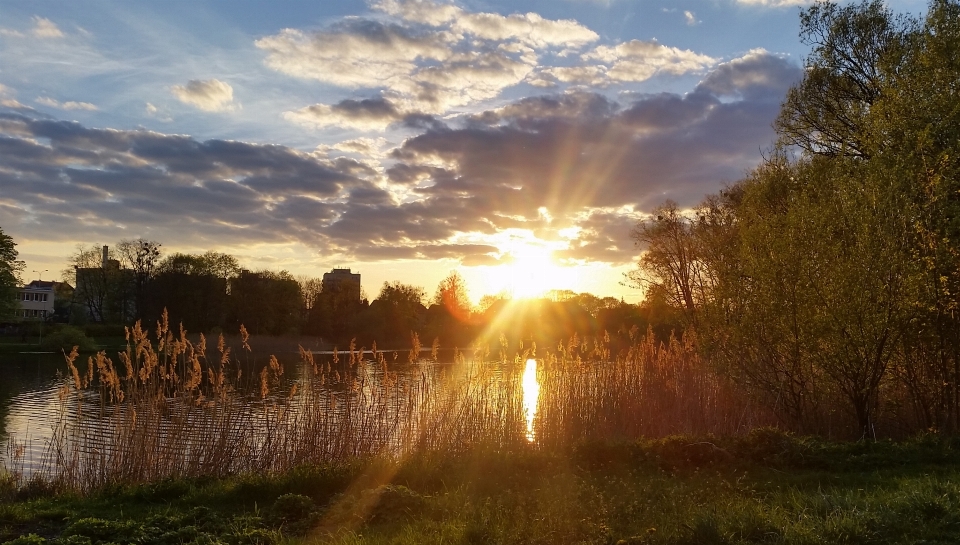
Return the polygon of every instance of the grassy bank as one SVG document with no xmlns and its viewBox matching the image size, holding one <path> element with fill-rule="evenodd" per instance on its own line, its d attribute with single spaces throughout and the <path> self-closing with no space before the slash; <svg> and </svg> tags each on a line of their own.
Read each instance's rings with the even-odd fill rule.
<svg viewBox="0 0 960 545">
<path fill-rule="evenodd" d="M 955 543 L 960 537 L 960 443 L 931 437 L 905 442 L 831 443 L 760 430 L 742 439 L 674 437 L 653 441 L 584 444 L 563 453 L 524 449 L 507 452 L 477 448 L 454 457 L 437 454 L 416 456 L 400 462 L 376 458 L 301 468 L 272 476 L 248 475 L 216 479 L 171 480 L 147 485 L 107 488 L 82 497 L 37 488 L 9 489 L 0 509 L 0 541 L 19 543 L 255 543 L 306 542 L 361 543 L 616 543 L 710 544 L 767 543 Z"/>
</svg>

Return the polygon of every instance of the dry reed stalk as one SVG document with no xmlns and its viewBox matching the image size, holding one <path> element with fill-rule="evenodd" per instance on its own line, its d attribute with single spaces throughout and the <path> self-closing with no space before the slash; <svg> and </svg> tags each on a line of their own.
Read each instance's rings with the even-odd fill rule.
<svg viewBox="0 0 960 545">
<path fill-rule="evenodd" d="M 566 448 L 583 440 L 649 437 L 680 433 L 736 433 L 765 422 L 734 386 L 720 377 L 697 355 L 692 335 L 658 344 L 651 333 L 638 336 L 628 352 L 611 360 L 608 335 L 595 338 L 574 337 L 557 344 L 557 353 L 543 353 L 538 360 L 539 402 L 534 422 L 536 442 L 528 441 L 521 374 L 526 358 L 538 355 L 536 345 L 520 346 L 510 359 L 505 335 L 501 337 L 500 361 L 490 363 L 488 349 L 476 346 L 470 362 L 456 349 L 452 365 L 437 365 L 420 359 L 419 337 L 413 333 L 408 368 L 402 372 L 392 370 L 374 344 L 370 361 L 351 342 L 349 363 L 341 366 L 336 349 L 331 362 L 318 363 L 312 353 L 300 347 L 300 363 L 291 379 L 284 383 L 284 367 L 275 357 L 251 376 L 260 379 L 254 384 L 242 383 L 241 363 L 232 359 L 221 334 L 217 343 L 218 358 L 207 358 L 205 337 L 193 344 L 182 327 L 174 337 L 165 318 L 158 323 L 153 340 L 138 324 L 127 330 L 127 349 L 119 354 L 124 376 L 103 352 L 89 359 L 85 376 L 75 367 L 76 350 L 65 357 L 71 379 L 61 403 L 61 415 L 41 471 L 42 478 L 79 491 L 114 483 L 127 484 L 174 477 L 221 476 L 243 472 L 282 472 L 304 464 L 315 464 L 359 456 L 384 455 L 401 457 L 423 451 L 462 452 L 480 446 L 493 449 Z M 251 352 L 245 328 L 241 328 L 243 351 Z"/>
</svg>

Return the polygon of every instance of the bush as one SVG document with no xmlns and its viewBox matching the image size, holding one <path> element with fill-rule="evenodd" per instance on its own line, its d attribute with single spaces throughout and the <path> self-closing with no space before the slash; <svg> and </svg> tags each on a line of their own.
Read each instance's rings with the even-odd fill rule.
<svg viewBox="0 0 960 545">
<path fill-rule="evenodd" d="M 57 329 L 43 338 L 42 345 L 44 349 L 51 350 L 61 350 L 69 352 L 74 346 L 78 346 L 81 351 L 91 351 L 96 349 L 95 343 L 79 328 L 72 326 L 62 326 Z"/>
</svg>

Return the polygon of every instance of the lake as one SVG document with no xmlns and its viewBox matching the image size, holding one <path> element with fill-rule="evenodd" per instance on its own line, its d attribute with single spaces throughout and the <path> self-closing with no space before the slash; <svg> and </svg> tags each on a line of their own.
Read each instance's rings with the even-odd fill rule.
<svg viewBox="0 0 960 545">
<path fill-rule="evenodd" d="M 269 362 L 269 354 L 242 353 L 237 367 L 245 378 L 234 383 L 229 402 L 233 412 L 242 416 L 228 418 L 245 456 L 292 457 L 310 461 L 315 454 L 282 452 L 306 448 L 325 449 L 331 458 L 398 446 L 401 441 L 439 441 L 435 434 L 469 435 L 492 432 L 460 429 L 450 414 L 423 420 L 427 404 L 433 413 L 448 410 L 442 405 L 485 396 L 481 404 L 504 427 L 507 421 L 518 420 L 525 429 L 516 430 L 529 441 L 535 440 L 534 424 L 539 388 L 534 359 L 517 365 L 454 363 L 453 350 L 440 351 L 438 362 L 433 362 L 427 348 L 418 364 L 405 363 L 409 351 L 386 352 L 378 363 L 369 351 L 353 366 L 349 366 L 349 352 L 339 352 L 339 363 L 334 363 L 332 352 L 313 352 L 322 374 L 316 376 L 298 354 L 280 353 L 277 358 L 282 370 L 268 397 L 261 395 L 258 373 Z M 64 387 L 73 382 L 62 354 L 27 353 L 0 355 L 0 364 L 7 375 L 0 383 L 0 439 L 4 445 L 0 463 L 27 476 L 41 468 L 45 455 L 60 430 L 76 428 L 76 397 L 63 395 Z M 223 431 L 203 432 L 204 427 L 222 416 L 210 400 L 184 408 L 171 399 L 162 422 L 156 423 L 156 434 L 167 436 L 188 459 L 201 459 L 212 455 L 197 448 L 198 438 Z M 87 409 L 80 431 L 84 454 L 128 441 L 119 436 L 111 419 L 124 417 L 114 404 L 97 415 Z M 85 392 L 87 407 L 97 407 L 99 400 L 93 392 Z M 291 444 L 279 447 L 271 443 L 281 434 Z M 496 389 L 512 392 L 519 387 L 523 393 L 497 397 Z M 81 373 L 86 369 L 86 355 L 76 361 Z M 231 462 L 237 470 L 250 470 L 243 463 Z M 179 428 L 196 428 L 197 432 L 183 433 Z M 441 393 L 458 388 L 456 396 Z M 111 357 L 119 369 L 120 365 L 114 352 Z M 514 399 L 522 397 L 522 407 Z"/>
</svg>

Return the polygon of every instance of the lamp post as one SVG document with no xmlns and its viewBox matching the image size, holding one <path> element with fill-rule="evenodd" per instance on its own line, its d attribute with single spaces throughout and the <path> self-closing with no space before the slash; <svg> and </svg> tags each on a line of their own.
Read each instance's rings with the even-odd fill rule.
<svg viewBox="0 0 960 545">
<path fill-rule="evenodd" d="M 39 333 L 39 337 L 38 346 L 42 346 L 42 327 L 46 317 L 45 313 L 45 309 L 41 309 L 40 318 Z M 49 271 L 46 269 L 41 271 L 35 270 L 33 272 L 38 274 L 38 288 L 40 287 L 39 283 L 42 282 L 42 274 Z"/>
</svg>

